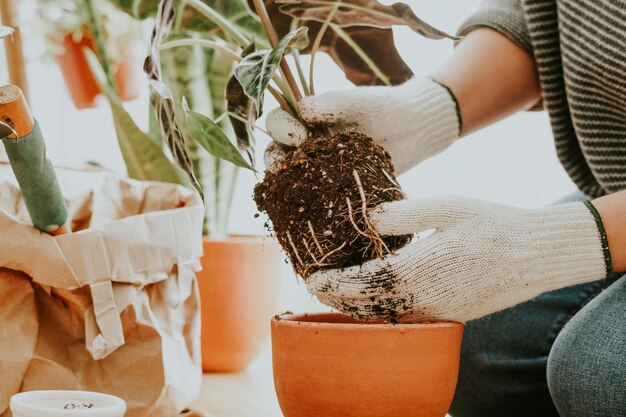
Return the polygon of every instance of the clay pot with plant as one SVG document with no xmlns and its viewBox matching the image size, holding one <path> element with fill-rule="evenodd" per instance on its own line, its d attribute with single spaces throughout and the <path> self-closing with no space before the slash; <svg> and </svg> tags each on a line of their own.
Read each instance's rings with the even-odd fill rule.
<svg viewBox="0 0 626 417">
<path fill-rule="evenodd" d="M 103 93 L 85 54 L 86 50 L 96 53 L 96 47 L 90 27 L 91 23 L 82 2 L 72 0 L 60 1 L 43 0 L 37 10 L 38 26 L 46 40 L 48 52 L 57 61 L 72 101 L 77 109 L 92 108 L 96 106 L 96 99 Z M 137 47 L 140 42 L 140 34 L 136 23 L 126 15 L 112 8 L 106 3 L 98 3 L 99 12 L 107 17 L 102 22 L 103 33 L 105 33 L 107 53 L 111 61 L 120 97 L 123 101 L 131 101 L 139 96 L 139 84 L 142 77 L 140 67 L 142 58 L 137 54 Z"/>
<path fill-rule="evenodd" d="M 202 367 L 205 372 L 231 372 L 243 370 L 258 354 L 269 338 L 269 318 L 276 312 L 279 292 L 280 269 L 283 259 L 279 246 L 269 238 L 258 236 L 233 236 L 228 233 L 228 226 L 239 169 L 254 171 L 251 160 L 246 160 L 237 149 L 235 132 L 246 124 L 235 118 L 230 120 L 225 91 L 232 91 L 233 85 L 229 83 L 235 64 L 241 58 L 230 50 L 237 47 L 236 40 L 223 34 L 218 26 L 208 19 L 201 26 L 192 24 L 206 14 L 207 7 L 203 2 L 143 1 L 138 9 L 124 1 L 110 2 L 117 8 L 136 19 L 156 18 L 149 55 L 144 66 L 152 86 L 150 132 L 142 131 L 123 107 L 121 85 L 117 82 L 111 58 L 107 53 L 105 32 L 101 14 L 94 0 L 88 0 L 86 8 L 95 45 L 96 54 L 88 54 L 90 65 L 97 75 L 97 82 L 109 101 L 119 143 L 129 176 L 141 180 L 172 182 L 195 187 L 203 196 L 206 212 L 203 230 L 205 255 L 201 260 L 203 270 L 197 274 L 202 308 Z M 262 30 L 254 18 L 248 14 L 242 2 L 227 2 L 217 4 L 208 13 L 225 22 L 238 16 L 236 23 L 263 42 Z M 215 49 L 205 47 L 217 43 L 222 47 Z"/>
</svg>

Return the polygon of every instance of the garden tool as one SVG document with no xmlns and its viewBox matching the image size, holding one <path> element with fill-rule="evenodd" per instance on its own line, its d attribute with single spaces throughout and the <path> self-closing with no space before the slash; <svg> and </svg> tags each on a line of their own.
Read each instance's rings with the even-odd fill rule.
<svg viewBox="0 0 626 417">
<path fill-rule="evenodd" d="M 59 186 L 55 172 L 51 162 L 47 159 L 44 139 L 39 125 L 33 116 L 22 92 L 17 86 L 12 85 L 0 86 L 0 136 L 5 147 L 13 171 L 21 189 L 25 203 L 34 226 L 41 231 L 54 235 L 69 233 L 68 216 L 67 208 Z"/>
</svg>

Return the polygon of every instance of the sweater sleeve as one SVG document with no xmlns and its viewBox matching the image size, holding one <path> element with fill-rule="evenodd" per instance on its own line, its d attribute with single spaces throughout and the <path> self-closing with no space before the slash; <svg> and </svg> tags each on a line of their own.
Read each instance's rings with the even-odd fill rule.
<svg viewBox="0 0 626 417">
<path fill-rule="evenodd" d="M 505 36 L 532 55 L 533 54 L 529 34 L 520 0 L 483 0 L 477 11 L 462 24 L 458 32 L 459 36 L 463 36 L 475 29 L 479 27 L 487 27 L 496 30 Z"/>
</svg>

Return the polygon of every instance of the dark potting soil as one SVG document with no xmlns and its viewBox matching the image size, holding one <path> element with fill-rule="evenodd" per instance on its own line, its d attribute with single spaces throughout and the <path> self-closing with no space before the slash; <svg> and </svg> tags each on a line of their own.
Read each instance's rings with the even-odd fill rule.
<svg viewBox="0 0 626 417">
<path fill-rule="evenodd" d="M 254 198 L 260 211 L 266 211 L 273 225 L 273 232 L 288 255 L 295 271 L 305 279 L 312 273 L 321 269 L 347 267 L 361 264 L 366 261 L 389 254 L 410 242 L 411 235 L 381 238 L 371 224 L 366 212 L 384 202 L 401 200 L 406 197 L 395 180 L 393 168 L 389 154 L 370 138 L 354 131 L 348 131 L 329 137 L 309 138 L 302 146 L 288 153 L 279 172 L 266 172 L 264 181 L 255 187 Z"/>
</svg>

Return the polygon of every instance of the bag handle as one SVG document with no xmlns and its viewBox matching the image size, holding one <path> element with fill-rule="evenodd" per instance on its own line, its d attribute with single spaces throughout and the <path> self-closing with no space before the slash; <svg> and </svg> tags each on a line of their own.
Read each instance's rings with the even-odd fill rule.
<svg viewBox="0 0 626 417">
<path fill-rule="evenodd" d="M 85 320 L 86 346 L 94 360 L 98 360 L 103 359 L 118 348 L 125 344 L 125 341 L 122 322 L 115 301 L 112 283 L 108 281 L 90 284 L 93 306 L 87 311 Z"/>
</svg>

